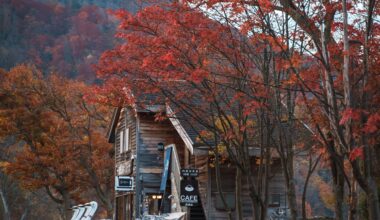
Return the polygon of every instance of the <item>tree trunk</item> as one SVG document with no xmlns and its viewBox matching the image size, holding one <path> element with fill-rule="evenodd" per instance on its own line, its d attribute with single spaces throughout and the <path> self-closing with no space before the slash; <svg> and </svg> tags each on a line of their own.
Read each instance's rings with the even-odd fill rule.
<svg viewBox="0 0 380 220">
<path fill-rule="evenodd" d="M 380 219 L 380 208 L 379 195 L 378 188 L 374 179 L 373 180 L 374 169 L 373 164 L 375 160 L 373 158 L 376 154 L 375 149 L 371 148 L 367 142 L 368 142 L 366 135 L 362 135 L 362 141 L 364 148 L 364 166 L 366 181 L 368 185 L 368 189 L 364 191 L 366 191 L 369 216 L 369 220 L 376 220 Z M 366 27 L 366 33 L 364 37 L 364 68 L 363 87 L 362 108 L 367 109 L 368 101 L 369 98 L 367 93 L 365 90 L 368 80 L 369 68 L 369 50 L 368 41 L 372 31 L 373 13 L 375 8 L 376 2 L 375 0 L 369 0 L 368 5 Z M 362 123 L 364 124 L 364 116 L 362 113 Z"/>
<path fill-rule="evenodd" d="M 296 193 L 294 179 L 293 170 L 290 171 L 288 170 L 288 174 L 286 176 L 287 188 L 287 192 L 288 202 L 290 213 L 290 219 L 295 220 L 297 219 L 297 212 Z M 289 158 L 287 163 L 289 168 L 293 169 L 293 165 L 289 165 L 289 163 L 293 163 L 293 160 L 289 160 Z"/>
<path fill-rule="evenodd" d="M 70 220 L 72 216 L 72 210 L 70 210 L 71 206 L 71 201 L 70 196 L 67 190 L 63 190 L 62 194 L 63 202 L 63 207 L 64 219 L 66 220 Z"/>
<path fill-rule="evenodd" d="M 357 195 L 357 182 L 353 179 L 351 185 L 350 191 L 349 202 L 349 214 L 348 219 L 351 220 L 356 220 L 357 218 L 357 206 L 358 202 Z"/>
<path fill-rule="evenodd" d="M 251 173 L 250 172 L 247 176 L 247 180 L 249 187 L 249 191 L 250 191 L 249 195 L 252 202 L 253 214 L 253 220 L 259 220 L 261 207 L 261 202 L 257 192 L 253 183 L 254 183 L 253 174 Z"/>
<path fill-rule="evenodd" d="M 215 165 L 216 183 L 218 192 L 221 199 L 224 207 L 228 214 L 228 219 L 231 220 L 233 219 L 231 211 L 229 207 L 228 206 L 226 201 L 222 190 L 221 179 L 220 171 L 219 154 L 217 146 L 214 151 L 215 157 Z"/>
<path fill-rule="evenodd" d="M 7 202 L 5 196 L 2 191 L 1 189 L 0 191 L 0 195 L 1 199 L 2 209 L 4 211 L 2 219 L 3 218 L 5 220 L 10 220 L 10 213 Z"/>
<path fill-rule="evenodd" d="M 372 162 L 375 160 L 372 158 L 375 153 L 369 146 L 366 146 L 365 149 L 365 162 L 366 178 L 368 185 L 368 190 L 366 191 L 367 197 L 368 210 L 369 214 L 369 219 L 372 220 L 379 220 L 380 218 L 380 206 L 378 188 L 376 183 L 373 177 L 372 168 Z"/>
<path fill-rule="evenodd" d="M 302 214 L 303 220 L 307 220 L 306 207 L 306 199 L 308 184 L 311 176 L 318 164 L 321 158 L 322 154 L 319 155 L 314 164 L 313 166 L 312 163 L 312 156 L 310 151 L 309 154 L 309 166 L 307 175 L 305 181 L 302 196 Z"/>
<path fill-rule="evenodd" d="M 271 157 L 269 147 L 268 145 L 267 148 L 265 152 L 264 176 L 260 178 L 260 181 L 264 183 L 263 184 L 264 189 L 262 189 L 264 193 L 264 195 L 261 193 L 263 192 L 259 193 L 264 196 L 264 199 L 261 211 L 261 220 L 266 220 L 267 218 L 267 211 L 269 200 L 269 179 L 270 169 L 271 163 L 270 165 Z"/>
<path fill-rule="evenodd" d="M 344 174 L 343 174 L 341 169 L 343 168 L 343 162 L 344 161 L 339 158 L 335 158 L 331 156 L 330 160 L 333 179 L 333 190 L 335 197 L 335 202 L 334 206 L 335 212 L 335 219 L 338 220 L 343 220 L 343 211 L 344 191 Z M 332 139 L 330 142 L 330 146 L 327 146 L 331 149 L 334 149 L 334 143 Z"/>
<path fill-rule="evenodd" d="M 344 179 L 339 170 L 338 169 L 338 174 L 334 176 L 333 190 L 335 195 L 335 212 L 336 216 L 335 219 L 338 220 L 343 220 L 343 211 L 344 193 Z"/>
<path fill-rule="evenodd" d="M 235 197 L 236 205 L 235 203 L 236 214 L 236 218 L 237 220 L 241 220 L 243 219 L 242 206 L 242 198 L 241 194 L 242 188 L 242 173 L 239 167 L 236 167 L 235 187 Z"/>
<path fill-rule="evenodd" d="M 343 47 L 344 45 L 343 54 L 343 79 L 344 97 L 345 109 L 351 109 L 352 107 L 351 91 L 349 71 L 349 63 L 350 57 L 349 53 L 348 30 L 348 21 L 347 4 L 346 0 L 343 0 L 342 4 L 343 14 Z M 350 186 L 349 202 L 349 220 L 355 220 L 357 202 L 356 189 L 356 184 L 354 178 Z M 354 144 L 352 138 L 352 120 L 350 119 L 345 122 L 345 141 L 350 152 L 353 148 Z"/>
<path fill-rule="evenodd" d="M 20 219 L 21 220 L 26 220 L 27 218 L 27 216 L 29 212 L 29 207 L 26 207 L 24 210 L 24 211 Z"/>
</svg>

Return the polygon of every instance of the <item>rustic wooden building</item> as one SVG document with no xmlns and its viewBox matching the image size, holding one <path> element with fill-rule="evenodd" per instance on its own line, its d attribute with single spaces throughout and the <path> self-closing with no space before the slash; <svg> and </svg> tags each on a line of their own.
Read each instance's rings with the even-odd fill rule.
<svg viewBox="0 0 380 220">
<path fill-rule="evenodd" d="M 109 142 L 114 143 L 115 149 L 115 175 L 117 183 L 119 177 L 128 177 L 133 178 L 133 187 L 126 190 L 115 190 L 115 219 L 119 220 L 130 219 L 140 219 L 145 215 L 156 215 L 160 213 L 186 213 L 186 219 L 196 220 L 201 219 L 227 219 L 227 212 L 220 198 L 215 179 L 215 170 L 210 164 L 209 149 L 196 142 L 199 132 L 198 128 L 183 116 L 177 118 L 173 113 L 169 119 L 162 121 L 155 121 L 156 112 L 167 112 L 172 113 L 169 107 L 156 105 L 145 108 L 129 107 L 119 108 L 114 111 L 112 123 L 108 134 Z M 180 182 L 183 178 L 180 174 L 180 168 L 193 168 L 198 170 L 199 205 L 191 207 L 180 206 Z M 279 207 L 286 208 L 286 200 L 284 184 L 280 163 L 274 159 L 272 166 L 271 180 L 269 184 L 269 206 L 268 213 Z M 221 170 L 222 182 L 222 192 L 233 215 L 235 211 L 235 169 L 233 165 L 223 165 Z M 247 183 L 243 182 L 242 197 L 244 219 L 252 219 L 252 207 Z M 251 155 L 253 169 L 257 161 L 253 149 Z M 165 160 L 170 160 L 170 165 L 166 174 L 165 168 Z"/>
</svg>

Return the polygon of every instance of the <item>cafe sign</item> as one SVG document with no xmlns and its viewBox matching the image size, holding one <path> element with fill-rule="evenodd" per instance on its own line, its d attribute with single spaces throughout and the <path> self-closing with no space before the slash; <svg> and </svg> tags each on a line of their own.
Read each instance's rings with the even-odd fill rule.
<svg viewBox="0 0 380 220">
<path fill-rule="evenodd" d="M 183 206 L 189 206 L 189 207 L 197 205 L 199 202 L 198 183 L 198 181 L 193 179 L 189 180 L 183 179 L 181 182 L 180 201 L 180 205 Z"/>
<path fill-rule="evenodd" d="M 130 191 L 134 190 L 134 181 L 133 177 L 127 176 L 116 176 L 115 179 L 115 190 L 118 191 Z"/>
</svg>

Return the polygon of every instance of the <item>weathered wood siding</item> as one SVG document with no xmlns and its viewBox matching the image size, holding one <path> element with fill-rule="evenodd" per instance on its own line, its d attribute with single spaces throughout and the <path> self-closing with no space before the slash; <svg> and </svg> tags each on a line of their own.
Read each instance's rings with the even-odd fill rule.
<svg viewBox="0 0 380 220">
<path fill-rule="evenodd" d="M 134 169 L 135 169 L 134 159 L 133 159 L 132 155 L 136 155 L 136 118 L 133 110 L 129 108 L 122 108 L 115 132 L 115 175 L 126 175 L 135 177 L 136 173 Z M 126 152 L 120 153 L 120 149 L 121 145 L 120 140 L 120 131 L 124 130 L 129 129 L 129 150 Z M 122 192 L 116 192 L 116 196 L 130 193 Z"/>
<path fill-rule="evenodd" d="M 115 157 L 116 164 L 128 160 L 130 160 L 132 155 L 136 154 L 136 118 L 133 110 L 129 108 L 123 108 L 121 112 L 116 131 L 116 142 L 115 140 L 116 145 L 115 149 L 116 155 L 115 153 L 116 159 Z M 120 131 L 122 130 L 126 130 L 124 129 L 129 128 L 129 151 L 120 154 Z"/>
<path fill-rule="evenodd" d="M 218 192 L 216 181 L 215 168 L 208 167 L 208 156 L 196 156 L 195 161 L 195 166 L 200 170 L 200 174 L 198 178 L 200 195 L 203 207 L 205 211 L 207 219 L 211 220 L 216 219 L 228 219 L 227 212 L 222 209 L 217 209 L 216 207 Z M 285 188 L 284 179 L 281 171 L 281 167 L 278 163 L 272 165 L 272 172 L 270 176 L 269 183 L 268 198 L 270 204 L 272 194 L 281 194 L 281 205 L 282 207 L 286 205 Z M 225 196 L 230 195 L 234 197 L 235 191 L 235 178 L 236 170 L 234 166 L 223 166 L 220 171 L 221 173 L 221 180 L 222 190 Z M 242 185 L 242 193 L 241 197 L 242 201 L 242 210 L 244 219 L 252 219 L 252 205 L 249 193 L 250 193 L 248 183 L 243 176 Z M 233 209 L 232 214 L 234 219 L 236 214 Z M 268 210 L 269 214 L 271 210 L 270 207 Z M 253 159 L 251 163 L 254 163 Z M 253 164 L 253 170 L 255 165 Z"/>
<path fill-rule="evenodd" d="M 164 145 L 175 144 L 180 158 L 184 157 L 184 145 L 171 124 L 168 120 L 157 122 L 154 118 L 154 114 L 148 113 L 139 113 L 139 150 L 138 150 L 140 178 L 142 187 L 144 193 L 158 193 L 161 182 L 164 158 L 164 151 L 157 151 L 157 143 L 163 143 Z M 185 162 L 181 159 L 181 167 Z"/>
<path fill-rule="evenodd" d="M 206 217 L 206 219 L 208 214 L 209 209 L 208 204 L 209 206 L 209 202 L 208 200 L 212 198 L 208 196 L 210 192 L 208 189 L 210 185 L 209 184 L 209 180 L 208 159 L 208 155 L 204 155 L 202 156 L 191 156 L 190 163 L 194 163 L 194 167 L 199 170 L 199 175 L 197 179 L 198 181 L 199 189 L 199 193 L 201 201 Z"/>
</svg>

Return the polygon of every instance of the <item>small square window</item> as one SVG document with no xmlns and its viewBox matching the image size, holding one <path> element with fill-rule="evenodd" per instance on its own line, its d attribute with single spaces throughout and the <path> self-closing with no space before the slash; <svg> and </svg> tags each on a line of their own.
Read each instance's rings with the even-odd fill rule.
<svg viewBox="0 0 380 220">
<path fill-rule="evenodd" d="M 273 207 L 279 207 L 281 204 L 281 194 L 272 194 L 271 197 L 271 201 L 270 206 Z"/>
</svg>

